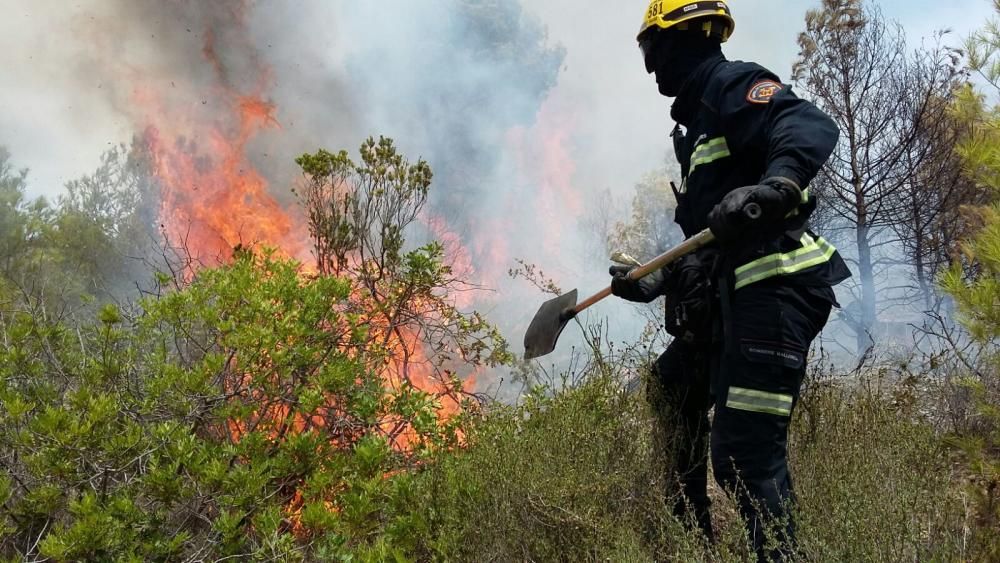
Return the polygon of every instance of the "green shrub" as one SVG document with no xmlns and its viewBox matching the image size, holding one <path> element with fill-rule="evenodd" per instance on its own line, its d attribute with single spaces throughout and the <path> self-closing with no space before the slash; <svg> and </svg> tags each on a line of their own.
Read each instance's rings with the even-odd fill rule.
<svg viewBox="0 0 1000 563">
<path fill-rule="evenodd" d="M 0 373 L 0 457 L 7 472 L 0 479 L 0 556 L 76 560 L 171 560 L 202 556 L 291 560 L 420 561 L 746 561 L 749 556 L 741 524 L 729 500 L 712 488 L 718 544 L 710 548 L 670 515 L 657 420 L 643 394 L 625 392 L 615 376 L 592 374 L 575 387 L 556 392 L 536 388 L 517 406 L 489 404 L 481 416 L 460 418 L 449 427 L 425 427 L 428 447 L 409 457 L 389 447 L 377 421 L 386 416 L 419 416 L 434 403 L 412 389 L 394 391 L 358 371 L 356 358 L 318 353 L 327 343 L 314 331 L 344 288 L 336 280 L 302 280 L 288 264 L 245 252 L 229 267 L 204 272 L 192 287 L 147 306 L 146 317 L 132 328 L 116 309 L 105 309 L 97 326 L 79 333 L 23 315 L 5 324 Z M 799 500 L 797 511 L 801 557 L 816 561 L 962 560 L 973 557 L 966 538 L 988 534 L 966 518 L 959 499 L 963 483 L 939 435 L 912 406 L 868 385 L 810 385 L 802 399 L 792 431 L 792 460 Z M 227 437 L 228 420 L 251 421 L 270 400 L 289 404 L 289 415 L 316 409 L 315 390 L 345 398 L 341 420 L 357 433 L 332 435 L 333 427 L 287 433 L 275 441 L 282 420 L 259 420 L 258 429 L 242 428 L 238 441 Z M 220 399 L 216 375 L 244 373 L 251 365 L 262 380 L 244 380 L 236 401 Z M 454 424 L 465 431 L 465 446 L 455 447 Z"/>
<path fill-rule="evenodd" d="M 843 382 L 813 385 L 801 399 L 792 433 L 791 455 L 798 502 L 799 541 L 802 554 L 810 561 L 946 561 L 967 558 L 963 548 L 964 512 L 959 494 L 962 481 L 942 436 L 905 402 L 893 401 L 894 388 L 880 389 L 876 378 L 856 384 Z"/>
<path fill-rule="evenodd" d="M 495 406 L 471 427 L 467 448 L 447 454 L 419 476 L 430 535 L 418 558 L 457 561 L 747 561 L 750 556 L 742 526 L 733 504 L 715 485 L 710 486 L 718 541 L 710 548 L 668 513 L 662 467 L 664 452 L 657 452 L 656 420 L 642 395 L 623 393 L 613 378 L 594 376 L 577 387 L 553 394 L 531 393 L 519 407 Z M 966 517 L 963 504 L 963 480 L 941 434 L 924 421 L 912 405 L 894 399 L 910 389 L 874 389 L 872 383 L 852 385 L 841 383 L 811 385 L 804 394 L 792 430 L 792 464 L 798 498 L 799 557 L 811 561 L 967 560 L 970 556 L 968 534 L 981 533 Z"/>
<path fill-rule="evenodd" d="M 115 307 L 104 308 L 96 325 L 75 330 L 22 312 L 5 318 L 0 346 L 0 460 L 6 475 L 0 482 L 0 556 L 56 560 L 171 560 L 214 556 L 298 560 L 316 550 L 330 557 L 351 555 L 362 560 L 382 560 L 384 553 L 400 553 L 425 530 L 414 507 L 410 472 L 438 448 L 455 447 L 458 419 L 440 424 L 418 424 L 422 419 L 436 420 L 434 397 L 404 382 L 392 385 L 377 368 L 383 364 L 380 346 L 370 352 L 364 333 L 342 309 L 350 287 L 347 281 L 332 277 L 303 278 L 293 262 L 242 251 L 229 266 L 201 271 L 188 287 L 145 302 L 142 316 L 130 324 Z M 411 423 L 409 449 L 392 448 L 385 428 L 397 428 Z"/>
<path fill-rule="evenodd" d="M 519 407 L 492 405 L 487 415 L 471 427 L 466 448 L 444 458 L 422 476 L 433 537 L 428 549 L 435 559 L 461 561 L 650 561 L 654 558 L 689 561 L 706 559 L 698 535 L 689 532 L 666 511 L 662 473 L 652 449 L 652 421 L 643 399 L 628 393 L 611 377 L 592 377 L 578 387 L 550 395 L 536 388 Z"/>
<path fill-rule="evenodd" d="M 68 560 L 305 559 L 372 561 L 408 559 L 428 531 L 413 475 L 439 452 L 458 447 L 466 418 L 459 415 L 472 404 L 455 372 L 504 363 L 510 358 L 500 334 L 479 314 L 459 311 L 449 291 L 464 287 L 445 260 L 443 244 L 433 242 L 411 250 L 403 235 L 426 201 L 432 172 L 423 160 L 411 166 L 387 138 L 364 142 L 361 163 L 323 151 L 299 159 L 309 179 L 305 204 L 318 251 L 328 259 L 310 276 L 295 262 L 239 246 L 225 266 L 194 270 L 191 263 L 172 265 L 173 276 L 157 275 L 161 293 L 143 300 L 133 317 L 109 305 L 93 321 L 76 324 L 53 319 L 47 294 L 15 294 L 9 271 L 0 267 L 0 468 L 0 558 Z M 10 253 L 35 240 L 22 196 L 22 176 L 12 176 L 0 151 L 0 216 L 17 219 L 0 236 L 0 250 Z M 64 223 L 67 238 L 83 229 L 86 212 L 115 195 L 89 189 L 104 181 L 96 176 L 75 186 L 66 204 L 80 211 Z M 42 251 L 28 260 L 58 266 L 53 257 Z"/>
</svg>

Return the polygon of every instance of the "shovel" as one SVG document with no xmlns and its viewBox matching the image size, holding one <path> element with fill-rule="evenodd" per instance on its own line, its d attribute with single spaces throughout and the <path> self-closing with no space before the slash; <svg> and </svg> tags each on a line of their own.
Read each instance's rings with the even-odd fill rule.
<svg viewBox="0 0 1000 563">
<path fill-rule="evenodd" d="M 525 359 L 529 360 L 544 356 L 552 352 L 562 331 L 571 320 L 591 306 L 612 295 L 612 290 L 609 286 L 582 302 L 577 303 L 578 293 L 576 289 L 546 302 L 541 306 L 528 328 L 524 338 Z M 714 241 L 716 237 L 706 228 L 705 230 L 663 253 L 644 265 L 635 268 L 628 275 L 628 279 L 636 281 L 690 253 Z"/>
<path fill-rule="evenodd" d="M 612 291 L 610 286 L 577 304 L 578 293 L 576 289 L 548 301 L 541 306 L 528 328 L 524 338 L 525 360 L 529 360 L 544 356 L 552 352 L 561 333 L 569 321 L 591 306 L 611 295 Z M 715 238 L 709 229 L 706 229 L 653 259 L 649 262 L 634 269 L 627 275 L 629 279 L 635 281 L 713 242 Z M 745 207 L 744 212 L 747 218 L 752 221 L 761 217 L 762 209 L 755 203 L 750 203 Z"/>
</svg>

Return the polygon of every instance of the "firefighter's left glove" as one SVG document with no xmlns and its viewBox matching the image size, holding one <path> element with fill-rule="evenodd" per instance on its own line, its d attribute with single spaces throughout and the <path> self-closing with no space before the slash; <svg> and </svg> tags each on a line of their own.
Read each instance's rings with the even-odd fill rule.
<svg viewBox="0 0 1000 563">
<path fill-rule="evenodd" d="M 723 199 L 710 213 L 708 219 L 710 230 L 722 244 L 731 244 L 751 235 L 751 230 L 761 233 L 779 230 L 786 216 L 799 205 L 802 199 L 801 189 L 791 180 L 776 177 L 763 180 L 761 184 L 738 188 L 728 193 Z M 758 206 L 760 211 L 759 218 L 751 218 L 750 208 L 752 203 Z"/>
<path fill-rule="evenodd" d="M 614 265 L 609 268 L 609 272 L 612 277 L 611 289 L 613 295 L 629 301 L 641 303 L 650 303 L 663 294 L 664 276 L 662 270 L 656 271 L 641 279 L 633 281 L 628 278 L 628 275 L 635 267 Z"/>
</svg>

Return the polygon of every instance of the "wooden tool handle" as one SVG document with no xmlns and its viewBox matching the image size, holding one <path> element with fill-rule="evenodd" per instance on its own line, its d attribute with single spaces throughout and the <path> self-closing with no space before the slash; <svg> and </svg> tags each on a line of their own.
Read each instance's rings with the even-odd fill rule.
<svg viewBox="0 0 1000 563">
<path fill-rule="evenodd" d="M 713 242 L 715 238 L 710 230 L 706 229 L 653 259 L 649 262 L 632 270 L 628 275 L 629 279 L 634 281 L 640 279 L 688 254 L 693 252 Z M 577 304 L 571 311 L 568 318 L 575 316 L 600 301 L 612 295 L 612 288 L 609 286 L 587 299 Z"/>
<path fill-rule="evenodd" d="M 579 313 L 600 301 L 612 295 L 612 288 L 609 286 L 587 299 L 576 305 L 573 309 L 574 315 Z"/>
<path fill-rule="evenodd" d="M 682 257 L 695 251 L 715 241 L 715 237 L 708 228 L 699 233 L 653 259 L 649 262 L 631 271 L 628 276 L 630 280 L 635 281 L 640 279 L 658 270 Z"/>
</svg>

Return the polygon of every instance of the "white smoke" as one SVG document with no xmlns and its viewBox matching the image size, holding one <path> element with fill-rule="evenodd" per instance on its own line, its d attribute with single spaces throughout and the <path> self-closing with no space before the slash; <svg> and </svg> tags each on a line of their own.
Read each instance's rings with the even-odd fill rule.
<svg viewBox="0 0 1000 563">
<path fill-rule="evenodd" d="M 653 79 L 645 73 L 634 39 L 646 0 L 583 3 L 566 0 L 428 0 L 406 3 L 301 0 L 294 2 L 248 2 L 245 30 L 235 14 L 245 1 L 141 0 L 0 0 L 0 144 L 11 149 L 15 163 L 30 167 L 31 194 L 57 196 L 64 182 L 93 170 L 103 149 L 139 133 L 144 118 L 133 104 L 136 87 L 155 87 L 170 103 L 206 119 L 217 118 L 211 92 L 217 81 L 241 91 L 254 91 L 261 67 L 272 71 L 261 95 L 275 103 L 281 128 L 256 138 L 251 155 L 284 203 L 295 172 L 294 156 L 320 148 L 353 150 L 367 135 L 394 136 L 405 155 L 427 158 L 435 171 L 432 203 L 481 260 L 500 249 L 503 256 L 537 262 L 568 289 L 597 290 L 606 282 L 605 263 L 593 249 L 601 240 L 580 224 L 583 211 L 597 207 L 627 206 L 634 184 L 646 173 L 671 161 L 669 101 L 658 96 Z M 806 10 L 819 4 L 814 0 L 732 0 L 737 32 L 724 50 L 731 59 L 756 60 L 786 78 L 797 51 L 796 41 Z M 979 26 L 992 7 L 986 0 L 960 0 L 948 3 L 881 1 L 887 17 L 901 20 L 911 35 L 924 36 L 943 24 L 956 27 L 956 38 Z M 542 299 L 514 281 L 493 278 L 498 292 L 491 308 L 509 327 L 514 350 L 519 350 L 521 332 Z M 595 314 L 616 317 L 614 329 L 625 335 L 634 324 L 621 305 L 608 303 Z M 203 53 L 209 29 L 225 73 L 207 66 Z M 502 242 L 504 249 L 482 248 L 483 240 Z"/>
</svg>

